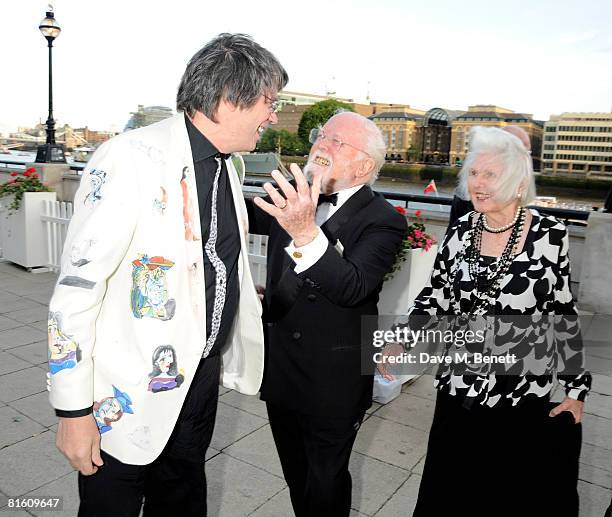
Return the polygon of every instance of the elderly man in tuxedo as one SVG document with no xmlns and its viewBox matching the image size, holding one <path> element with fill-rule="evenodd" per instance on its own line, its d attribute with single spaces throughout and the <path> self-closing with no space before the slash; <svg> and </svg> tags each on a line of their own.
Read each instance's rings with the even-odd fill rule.
<svg viewBox="0 0 612 517">
<path fill-rule="evenodd" d="M 268 183 L 264 187 L 269 196 L 267 201 L 257 198 L 248 206 L 252 233 L 269 234 L 264 312 L 266 343 L 266 360 L 261 398 L 266 401 L 271 427 L 296 516 L 339 517 L 349 516 L 352 483 L 348 468 L 351 450 L 366 409 L 372 404 L 372 357 L 362 335 L 362 323 L 367 330 L 377 312 L 377 302 L 385 274 L 390 270 L 406 230 L 406 222 L 381 195 L 372 191 L 371 186 L 384 162 L 385 146 L 381 133 L 372 121 L 355 113 L 344 112 L 334 116 L 322 127 L 311 132 L 312 147 L 305 170 L 311 186 L 296 165 L 290 167 L 296 180 L 292 186 L 278 171 L 272 173 L 280 191 Z"/>
<path fill-rule="evenodd" d="M 264 128 L 276 122 L 277 93 L 287 82 L 287 73 L 271 53 L 243 34 L 221 34 L 198 51 L 188 64 L 177 93 L 178 115 L 144 128 L 123 133 L 102 145 L 91 159 L 83 175 L 65 245 L 59 280 L 50 304 L 49 337 L 50 400 L 60 418 L 56 444 L 79 472 L 80 516 L 138 517 L 144 500 L 144 516 L 206 516 L 205 454 L 214 429 L 220 373 L 225 386 L 249 394 L 258 393 L 263 373 L 263 333 L 260 304 L 249 269 L 246 244 L 247 214 L 238 173 L 229 153 L 253 149 Z"/>
</svg>

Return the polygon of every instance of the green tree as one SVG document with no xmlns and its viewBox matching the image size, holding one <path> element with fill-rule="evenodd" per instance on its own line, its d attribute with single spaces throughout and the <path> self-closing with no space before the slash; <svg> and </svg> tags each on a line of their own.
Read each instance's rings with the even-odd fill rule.
<svg viewBox="0 0 612 517">
<path fill-rule="evenodd" d="M 301 139 L 295 134 L 283 129 L 281 130 L 276 130 L 269 128 L 262 134 L 257 146 L 258 151 L 263 152 L 278 152 L 279 146 L 281 155 L 303 155 L 306 151 Z"/>
<path fill-rule="evenodd" d="M 333 99 L 329 99 L 316 103 L 305 110 L 301 118 L 298 130 L 298 135 L 304 146 L 305 150 L 310 150 L 310 144 L 308 140 L 311 129 L 320 125 L 324 125 L 339 108 L 348 111 L 354 111 L 352 107 L 349 105 Z"/>
<path fill-rule="evenodd" d="M 306 149 L 301 139 L 296 133 L 292 133 L 286 130 L 280 130 L 279 134 L 281 141 L 281 154 L 286 155 L 303 155 L 306 153 Z"/>
<path fill-rule="evenodd" d="M 277 131 L 268 127 L 261 136 L 258 142 L 257 147 L 258 152 L 274 152 L 276 149 L 278 137 L 278 131 Z"/>
</svg>

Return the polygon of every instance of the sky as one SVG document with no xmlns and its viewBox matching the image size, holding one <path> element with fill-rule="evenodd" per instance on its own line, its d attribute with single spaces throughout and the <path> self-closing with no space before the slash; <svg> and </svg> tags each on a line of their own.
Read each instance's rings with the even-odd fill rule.
<svg viewBox="0 0 612 517">
<path fill-rule="evenodd" d="M 187 61 L 201 46 L 221 31 L 248 33 L 277 56 L 291 77 L 286 90 L 321 94 L 334 89 L 338 96 L 364 101 L 368 93 L 372 101 L 407 104 L 425 110 L 435 107 L 462 110 L 473 104 L 494 104 L 547 121 L 550 115 L 570 111 L 610 112 L 612 108 L 612 3 L 608 0 L 515 0 L 509 3 L 491 0 L 311 0 L 307 2 L 234 0 L 215 2 L 208 0 L 57 0 L 52 4 L 62 31 L 54 45 L 54 115 L 58 124 L 121 131 L 138 104 L 174 107 L 176 90 Z M 47 48 L 37 26 L 46 14 L 47 2 L 40 0 L 3 0 L 0 37 L 1 59 L 0 134 L 47 119 Z"/>
</svg>

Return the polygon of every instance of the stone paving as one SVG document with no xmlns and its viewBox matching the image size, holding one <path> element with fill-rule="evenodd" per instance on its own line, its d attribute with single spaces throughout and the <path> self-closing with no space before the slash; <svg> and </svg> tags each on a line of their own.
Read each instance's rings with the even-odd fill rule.
<svg viewBox="0 0 612 517">
<path fill-rule="evenodd" d="M 54 446 L 57 420 L 48 403 L 45 381 L 47 304 L 56 279 L 52 273 L 33 274 L 6 262 L 0 262 L 0 510 L 0 516 L 56 515 L 75 516 L 78 503 L 75 473 Z M 353 507 L 352 516 L 407 517 L 411 515 L 419 485 L 435 398 L 431 377 L 425 376 L 404 387 L 401 396 L 386 406 L 374 405 L 359 432 L 350 466 L 354 482 Z M 215 432 L 207 462 L 209 511 L 210 517 L 288 517 L 292 516 L 288 494 L 271 436 L 264 404 L 255 397 L 247 397 L 222 388 Z M 586 409 L 580 478 L 581 517 L 602 517 L 612 495 L 612 377 L 597 375 Z M 6 506 L 8 496 L 64 496 L 63 512 L 9 510 Z M 601 361 L 610 360 L 612 356 L 606 351 Z"/>
</svg>

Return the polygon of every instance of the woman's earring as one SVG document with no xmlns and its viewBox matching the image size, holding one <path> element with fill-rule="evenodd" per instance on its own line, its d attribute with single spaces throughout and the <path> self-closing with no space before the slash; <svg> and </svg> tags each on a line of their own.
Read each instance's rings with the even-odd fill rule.
<svg viewBox="0 0 612 517">
<path fill-rule="evenodd" d="M 521 197 L 521 192 L 519 192 L 521 191 L 517 192 L 517 199 L 520 199 Z"/>
</svg>

